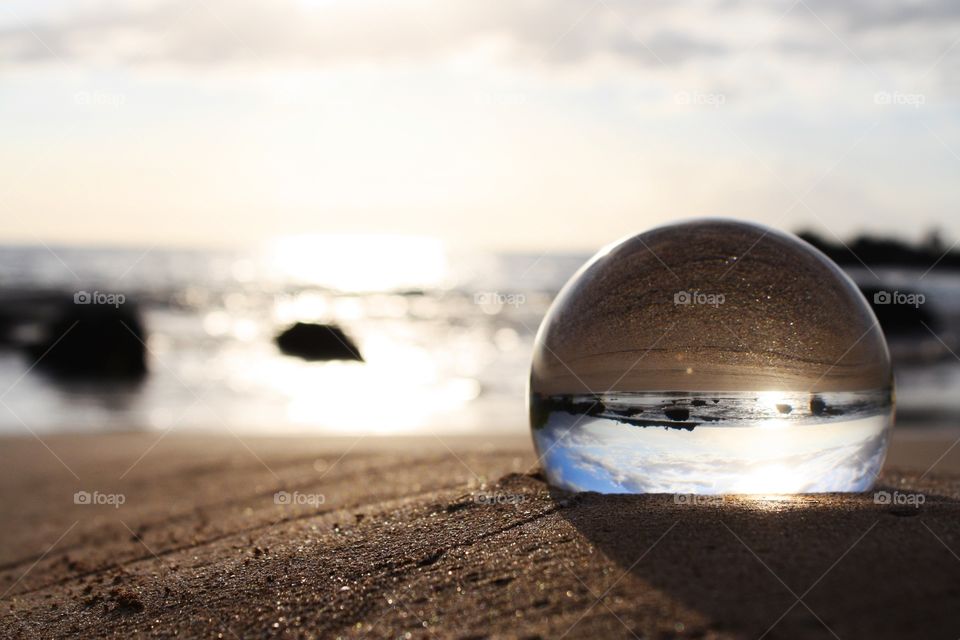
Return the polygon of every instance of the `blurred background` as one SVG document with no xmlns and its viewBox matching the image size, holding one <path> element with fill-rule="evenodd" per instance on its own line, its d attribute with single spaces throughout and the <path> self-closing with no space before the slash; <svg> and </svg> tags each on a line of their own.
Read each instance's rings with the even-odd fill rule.
<svg viewBox="0 0 960 640">
<path fill-rule="evenodd" d="M 526 427 L 524 395 L 533 335 L 553 296 L 585 259 L 608 242 L 672 221 L 710 215 L 738 217 L 802 234 L 846 269 L 874 305 L 895 355 L 900 426 L 952 426 L 960 415 L 960 218 L 955 207 L 960 193 L 960 5 L 945 1 L 662 2 L 523 0 L 472 2 L 348 0 L 98 0 L 83 2 L 13 0 L 0 7 L 0 432 L 9 434 L 174 429 L 263 433 L 378 434 L 522 432 Z"/>
</svg>

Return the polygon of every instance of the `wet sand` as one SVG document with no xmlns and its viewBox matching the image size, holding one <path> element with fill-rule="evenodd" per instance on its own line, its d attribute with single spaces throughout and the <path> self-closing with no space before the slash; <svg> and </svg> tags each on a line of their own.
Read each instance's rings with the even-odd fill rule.
<svg viewBox="0 0 960 640">
<path fill-rule="evenodd" d="M 686 504 L 664 495 L 630 496 L 572 495 L 549 490 L 536 470 L 529 439 L 243 438 L 152 434 L 68 436 L 0 440 L 2 542 L 0 546 L 0 637 L 324 637 L 711 638 L 958 638 L 960 630 L 960 444 L 941 457 L 960 433 L 947 431 L 901 431 L 896 436 L 879 488 L 902 495 L 924 494 L 922 506 L 875 504 L 873 494 L 808 496 L 789 499 L 740 497 Z M 124 504 L 74 504 L 75 491 L 100 492 L 90 499 Z M 287 491 L 290 504 L 276 504 L 277 491 Z"/>
</svg>

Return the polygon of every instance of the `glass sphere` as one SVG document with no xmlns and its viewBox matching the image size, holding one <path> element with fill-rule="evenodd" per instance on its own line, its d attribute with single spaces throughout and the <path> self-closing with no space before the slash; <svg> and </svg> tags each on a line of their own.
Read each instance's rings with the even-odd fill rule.
<svg viewBox="0 0 960 640">
<path fill-rule="evenodd" d="M 858 287 L 826 256 L 797 237 L 755 224 L 711 219 L 665 225 L 604 248 L 576 273 L 559 294 L 543 320 L 535 342 L 529 390 L 529 411 L 534 444 L 550 484 L 569 490 L 614 493 L 764 494 L 865 491 L 873 485 L 885 457 L 893 414 L 893 390 L 889 354 L 881 328 Z"/>
</svg>

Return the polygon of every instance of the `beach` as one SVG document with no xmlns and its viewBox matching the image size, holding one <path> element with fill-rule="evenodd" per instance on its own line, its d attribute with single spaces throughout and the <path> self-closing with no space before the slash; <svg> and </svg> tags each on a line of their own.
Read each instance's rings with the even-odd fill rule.
<svg viewBox="0 0 960 640">
<path fill-rule="evenodd" d="M 481 268 L 469 269 L 452 257 L 445 279 L 408 288 L 364 289 L 266 269 L 273 261 L 242 253 L 74 249 L 65 254 L 85 289 L 78 292 L 47 247 L 10 250 L 12 262 L 50 267 L 7 272 L 56 273 L 5 292 L 6 343 L 0 342 L 0 522 L 0 638 L 99 637 L 773 638 L 960 637 L 960 521 L 960 433 L 955 426 L 960 370 L 949 342 L 908 332 L 895 343 L 898 425 L 875 492 L 781 496 L 662 494 L 657 491 L 802 491 L 776 465 L 756 463 L 770 452 L 802 459 L 804 440 L 825 416 L 844 415 L 836 435 L 874 446 L 807 470 L 804 487 L 866 486 L 881 463 L 883 440 L 864 438 L 886 424 L 853 420 L 866 403 L 826 391 L 813 398 L 747 391 L 708 399 L 612 394 L 610 398 L 549 396 L 569 418 L 566 401 L 600 407 L 595 418 L 615 419 L 617 436 L 607 442 L 602 472 L 567 448 L 540 441 L 557 485 L 578 489 L 648 491 L 641 495 L 573 494 L 548 485 L 524 417 L 535 332 L 561 285 L 584 256 L 477 253 Z M 350 359 L 317 362 L 331 354 L 298 351 L 281 338 L 298 328 L 332 335 L 350 350 Z M 730 459 L 727 486 L 671 457 L 683 442 L 704 459 Z M 746 417 L 805 423 L 789 431 L 700 429 L 697 423 Z M 100 296 L 117 272 L 126 273 L 124 306 L 80 305 L 73 296 Z M 957 300 L 954 278 L 930 276 L 925 285 L 933 300 Z M 952 303 L 937 307 L 945 327 L 960 326 Z M 654 469 L 684 478 L 682 485 L 657 484 Z M 642 428 L 644 461 L 628 454 Z M 830 475 L 856 477 L 856 484 L 836 485 Z M 418 252 L 398 246 L 397 264 Z M 635 361 L 610 370 L 633 371 Z"/>
<path fill-rule="evenodd" d="M 688 496 L 571 494 L 551 489 L 544 482 L 527 437 L 306 438 L 150 433 L 6 437 L 0 447 L 3 535 L 0 551 L 1 637 L 361 637 L 551 638 L 570 637 L 707 638 L 956 637 L 960 629 L 960 518 L 960 447 L 952 448 L 955 431 L 931 429 L 897 430 L 878 488 L 891 498 L 887 505 L 873 494 L 698 498 Z"/>
<path fill-rule="evenodd" d="M 0 249 L 0 639 L 98 638 L 671 639 L 960 639 L 960 188 L 955 164 L 960 158 L 960 3 L 794 2 L 419 2 L 114 0 L 89 2 L 11 0 L 0 10 L 0 50 L 3 54 Z"/>
</svg>

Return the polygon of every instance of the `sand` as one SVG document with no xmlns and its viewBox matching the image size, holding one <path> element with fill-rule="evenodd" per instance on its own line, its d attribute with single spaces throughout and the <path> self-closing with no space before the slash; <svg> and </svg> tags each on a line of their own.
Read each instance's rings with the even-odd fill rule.
<svg viewBox="0 0 960 640">
<path fill-rule="evenodd" d="M 73 436 L 4 439 L 0 445 L 2 541 L 0 545 L 0 637 L 205 637 L 706 638 L 958 638 L 960 629 L 960 444 L 926 472 L 953 442 L 955 432 L 904 431 L 896 437 L 880 484 L 892 494 L 925 496 L 922 506 L 875 504 L 873 495 L 824 495 L 782 499 L 732 498 L 679 505 L 672 496 L 606 496 L 552 492 L 531 464 L 535 461 L 527 438 L 456 439 L 244 438 L 149 434 Z M 74 492 L 83 491 L 124 495 L 122 506 L 74 504 Z M 275 504 L 274 494 L 282 489 L 298 504 Z"/>
</svg>

